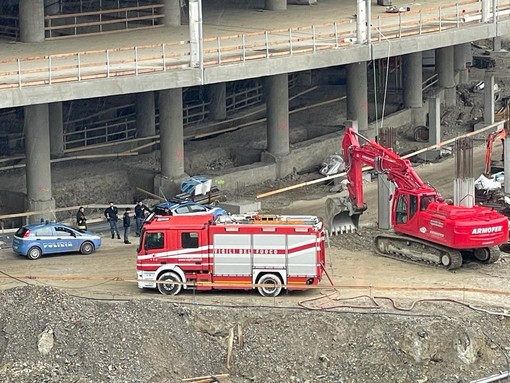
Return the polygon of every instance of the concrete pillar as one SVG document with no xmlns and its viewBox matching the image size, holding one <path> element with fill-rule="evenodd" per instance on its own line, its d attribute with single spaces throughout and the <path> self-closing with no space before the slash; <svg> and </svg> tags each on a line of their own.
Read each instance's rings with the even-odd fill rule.
<svg viewBox="0 0 510 383">
<path fill-rule="evenodd" d="M 503 159 L 508 158 L 510 158 L 510 139 L 505 139 L 503 142 Z M 503 161 L 504 170 L 504 174 L 510 174 L 510 161 Z M 505 196 L 510 196 L 510 182 L 504 182 L 504 192 Z"/>
<path fill-rule="evenodd" d="M 266 96 L 267 139 L 267 151 L 275 156 L 286 156 L 290 151 L 289 119 L 288 106 L 288 74 L 283 74 L 266 77 L 264 80 L 264 88 Z"/>
<path fill-rule="evenodd" d="M 64 151 L 65 147 L 64 142 L 64 135 L 63 112 L 63 106 L 62 102 L 56 102 L 48 104 L 49 114 L 50 145 L 50 152 L 52 157 L 60 157 L 64 155 Z"/>
<path fill-rule="evenodd" d="M 403 94 L 405 107 L 410 108 L 421 108 L 423 105 L 422 76 L 422 53 L 420 52 L 408 54 L 403 56 Z"/>
<path fill-rule="evenodd" d="M 46 213 L 36 215 L 29 217 L 29 222 L 38 222 L 42 219 L 49 220 L 54 218 L 50 211 L 55 208 L 55 202 L 52 197 L 51 180 L 50 147 L 49 112 L 47 104 L 25 106 L 25 145 L 26 167 L 26 176 L 27 194 L 26 207 L 27 211 L 45 211 Z"/>
<path fill-rule="evenodd" d="M 164 14 L 165 16 L 162 21 L 165 26 L 181 26 L 181 11 L 180 0 L 164 0 L 163 5 L 164 3 Z"/>
<path fill-rule="evenodd" d="M 473 173 L 473 140 L 470 138 L 462 138 L 456 142 L 455 149 L 455 161 L 456 168 L 454 184 L 454 205 L 468 207 L 473 207 L 475 203 L 475 191 Z"/>
<path fill-rule="evenodd" d="M 444 100 L 446 106 L 456 106 L 456 88 L 454 76 L 454 50 L 452 45 L 447 47 L 439 48 L 435 50 L 435 59 L 436 71 L 438 74 L 438 86 L 444 89 Z"/>
<path fill-rule="evenodd" d="M 286 10 L 287 8 L 287 0 L 265 0 L 265 8 L 266 10 L 277 11 Z"/>
<path fill-rule="evenodd" d="M 160 133 L 161 159 L 161 175 L 163 178 L 174 179 L 181 177 L 184 173 L 184 162 L 183 117 L 182 89 L 178 88 L 159 91 Z"/>
<path fill-rule="evenodd" d="M 209 119 L 212 120 L 220 121 L 225 119 L 227 115 L 226 104 L 226 83 L 222 82 L 222 83 L 211 84 L 208 89 L 210 102 L 209 109 Z"/>
<path fill-rule="evenodd" d="M 20 42 L 41 42 L 45 40 L 44 23 L 44 0 L 20 0 L 19 7 L 20 38 Z"/>
<path fill-rule="evenodd" d="M 377 180 L 378 184 L 378 226 L 380 229 L 384 229 L 388 230 L 392 228 L 391 221 L 391 210 L 392 202 L 389 197 L 394 194 L 395 190 L 395 186 L 392 182 L 388 180 L 387 176 L 383 174 L 378 174 Z"/>
<path fill-rule="evenodd" d="M 494 78 L 494 72 L 490 71 L 486 71 L 484 78 L 484 105 L 483 118 L 485 124 L 493 124 L 495 121 L 494 113 L 495 109 Z"/>
<path fill-rule="evenodd" d="M 441 124 L 440 102 L 440 98 L 436 96 L 437 97 L 432 97 L 428 98 L 429 116 L 429 144 L 439 144 L 441 137 L 441 129 L 440 122 Z"/>
<path fill-rule="evenodd" d="M 367 75 L 367 66 L 366 62 L 347 64 L 347 120 L 357 120 L 358 122 L 359 131 L 363 132 L 368 130 L 368 122 Z"/>
<path fill-rule="evenodd" d="M 135 106 L 136 120 L 136 125 L 137 137 L 150 137 L 156 135 L 155 97 L 154 92 L 150 91 L 136 94 Z M 154 146 L 150 146 L 140 150 L 139 153 L 149 153 L 153 151 Z M 141 144 L 149 144 L 148 140 Z"/>
<path fill-rule="evenodd" d="M 502 45 L 501 36 L 495 36 L 493 39 L 493 50 L 494 52 L 498 52 L 501 51 L 502 47 Z"/>
<path fill-rule="evenodd" d="M 468 70 L 467 63 L 472 61 L 471 60 L 468 54 L 471 50 L 471 46 L 468 42 L 464 44 L 459 44 L 454 46 L 454 72 L 455 84 L 464 84 L 468 83 L 469 79 L 469 75 Z"/>
</svg>

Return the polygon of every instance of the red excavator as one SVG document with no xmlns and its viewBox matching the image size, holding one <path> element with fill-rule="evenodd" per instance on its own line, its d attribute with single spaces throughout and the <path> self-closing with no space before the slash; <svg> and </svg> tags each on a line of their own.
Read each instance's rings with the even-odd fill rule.
<svg viewBox="0 0 510 383">
<path fill-rule="evenodd" d="M 503 154 L 505 149 L 502 149 L 501 160 L 493 160 L 492 157 L 493 146 L 495 141 L 499 140 L 503 143 L 506 137 L 507 133 L 505 129 L 501 129 L 490 133 L 487 138 L 486 143 L 486 157 L 485 162 L 484 175 L 488 177 L 493 174 L 500 171 L 504 171 L 504 158 Z"/>
<path fill-rule="evenodd" d="M 508 241 L 508 218 L 490 208 L 478 206 L 468 207 L 454 205 L 445 201 L 435 189 L 421 180 L 413 168 L 409 160 L 402 158 L 391 150 L 359 134 L 352 129 L 347 129 L 342 142 L 343 153 L 348 181 L 348 197 L 331 198 L 326 201 L 326 226 L 330 234 L 338 234 L 357 228 L 360 215 L 367 209 L 363 195 L 363 166 L 370 166 L 379 174 L 384 174 L 396 186 L 392 201 L 391 219 L 393 232 L 383 233 L 375 237 L 375 249 L 377 254 L 392 258 L 416 263 L 433 265 L 452 270 L 461 267 L 464 256 L 470 256 L 483 263 L 492 263 L 500 258 L 500 246 Z M 360 138 L 365 142 L 359 145 Z"/>
</svg>

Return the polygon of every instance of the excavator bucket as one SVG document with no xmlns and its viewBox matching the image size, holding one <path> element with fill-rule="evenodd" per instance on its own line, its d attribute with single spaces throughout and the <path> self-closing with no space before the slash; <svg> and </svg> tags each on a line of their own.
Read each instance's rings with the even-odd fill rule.
<svg viewBox="0 0 510 383">
<path fill-rule="evenodd" d="M 359 219 L 362 212 L 354 210 L 350 199 L 346 197 L 340 198 L 327 198 L 325 206 L 325 225 L 326 229 L 330 235 L 335 235 L 354 232 L 358 230 Z"/>
</svg>

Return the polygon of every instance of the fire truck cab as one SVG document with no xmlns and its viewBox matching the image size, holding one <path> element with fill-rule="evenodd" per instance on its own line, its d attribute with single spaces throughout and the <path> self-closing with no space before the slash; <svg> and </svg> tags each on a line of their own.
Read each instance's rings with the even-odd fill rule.
<svg viewBox="0 0 510 383">
<path fill-rule="evenodd" d="M 144 225 L 137 254 L 137 275 L 139 288 L 157 288 L 162 294 L 176 295 L 183 289 L 210 290 L 215 289 L 257 289 L 262 296 L 277 296 L 283 289 L 292 290 L 301 290 L 320 283 L 325 268 L 324 228 L 321 220 L 314 216 L 263 216 L 255 214 L 252 215 L 235 215 L 214 217 L 213 215 L 181 216 L 152 216 Z"/>
</svg>

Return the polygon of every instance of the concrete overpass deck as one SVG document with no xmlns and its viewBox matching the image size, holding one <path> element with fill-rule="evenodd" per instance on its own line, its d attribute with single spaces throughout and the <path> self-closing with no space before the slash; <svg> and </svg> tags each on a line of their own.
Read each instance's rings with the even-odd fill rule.
<svg viewBox="0 0 510 383">
<path fill-rule="evenodd" d="M 396 7 L 409 7 L 409 11 L 398 13 L 386 13 L 384 6 L 371 6 L 370 43 L 355 44 L 357 35 L 356 5 L 354 1 L 320 0 L 316 6 L 289 5 L 286 11 L 267 11 L 255 8 L 215 7 L 204 1 L 203 18 L 203 61 L 199 67 L 190 67 L 189 26 L 164 27 L 140 31 L 127 31 L 98 36 L 85 36 L 34 43 L 0 44 L 0 108 L 21 106 L 52 102 L 200 85 L 341 65 L 449 46 L 510 33 L 510 3 L 499 3 L 496 23 L 491 17 L 482 23 L 481 1 L 462 2 L 431 0 L 425 4 L 394 1 Z"/>
</svg>

